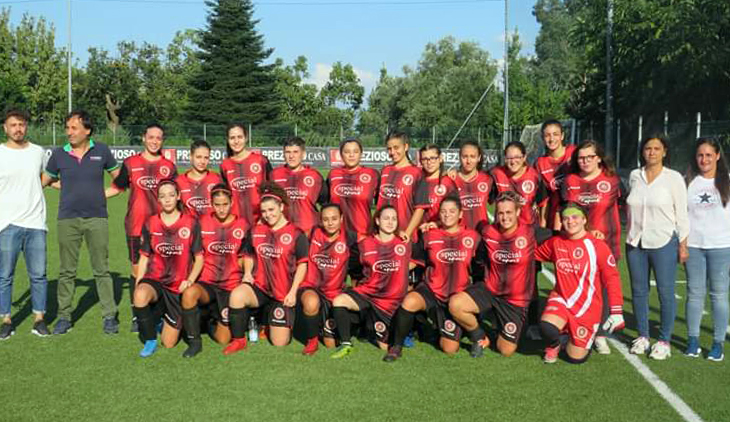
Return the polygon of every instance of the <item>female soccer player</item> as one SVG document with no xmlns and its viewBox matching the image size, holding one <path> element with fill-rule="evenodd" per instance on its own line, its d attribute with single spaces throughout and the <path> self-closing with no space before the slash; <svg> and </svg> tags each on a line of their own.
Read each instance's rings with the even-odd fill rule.
<svg viewBox="0 0 730 422">
<path fill-rule="evenodd" d="M 161 336 L 163 346 L 169 348 L 174 347 L 178 340 L 182 326 L 181 293 L 194 284 L 203 267 L 203 259 L 199 225 L 191 215 L 181 212 L 182 206 L 178 189 L 174 181 L 170 180 L 159 181 L 157 190 L 161 213 L 153 216 L 145 223 L 142 232 L 142 247 L 134 299 L 134 313 L 137 318 L 140 334 L 145 346 L 140 353 L 140 357 L 149 357 L 155 352 L 157 345 L 155 323 L 150 304 L 164 301 L 164 323 Z"/>
<path fill-rule="evenodd" d="M 210 195 L 212 188 L 222 182 L 220 175 L 208 169 L 210 158 L 210 146 L 205 140 L 196 140 L 191 144 L 190 151 L 191 168 L 183 174 L 178 177 L 177 182 L 180 189 L 181 199 L 187 211 L 197 218 L 201 216 L 207 215 L 213 212 Z"/>
<path fill-rule="evenodd" d="M 130 289 L 130 300 L 133 301 L 134 295 L 135 281 L 138 277 L 138 264 L 140 257 L 142 227 L 149 218 L 160 211 L 157 196 L 157 183 L 163 179 L 175 179 L 177 175 L 176 167 L 172 162 L 162 156 L 161 151 L 164 140 L 164 129 L 159 124 L 152 124 L 146 127 L 142 140 L 144 149 L 141 153 L 129 157 L 125 159 L 119 173 L 105 193 L 106 198 L 114 197 L 127 188 L 130 190 L 127 213 L 125 217 L 125 229 L 129 259 L 131 264 Z M 131 332 L 137 332 L 137 322 L 133 318 Z"/>
<path fill-rule="evenodd" d="M 273 170 L 271 176 L 272 180 L 284 189 L 288 196 L 289 207 L 286 213 L 292 223 L 309 237 L 313 229 L 317 224 L 317 213 L 316 204 L 324 202 L 326 195 L 323 188 L 323 178 L 317 170 L 303 164 L 305 156 L 305 141 L 301 138 L 295 137 L 287 140 L 283 147 L 286 164 Z"/>
<path fill-rule="evenodd" d="M 513 141 L 508 143 L 504 151 L 504 165 L 493 168 L 491 172 L 494 180 L 495 194 L 507 191 L 513 191 L 518 193 L 522 199 L 522 209 L 520 213 L 520 224 L 533 225 L 539 223 L 535 208 L 545 200 L 545 189 L 536 170 L 527 164 L 526 148 L 520 141 Z"/>
<path fill-rule="evenodd" d="M 463 291 L 469 283 L 470 267 L 480 242 L 480 237 L 477 232 L 459 225 L 462 216 L 461 201 L 457 196 L 448 196 L 441 201 L 439 212 L 440 228 L 429 229 L 420 238 L 415 248 L 420 251 L 415 255 L 421 255 L 422 249 L 427 269 L 423 283 L 419 283 L 416 288 L 408 293 L 396 313 L 393 321 L 394 331 L 393 342 L 383 360 L 387 362 L 392 362 L 400 358 L 404 341 L 412 327 L 417 313 L 424 311 L 429 314 L 431 320 L 437 324 L 437 329 L 440 333 L 440 347 L 446 354 L 453 354 L 458 351 L 461 332 L 448 313 L 448 303 L 451 296 Z"/>
<path fill-rule="evenodd" d="M 421 184 L 423 175 L 420 169 L 412 164 L 408 156 L 409 144 L 409 138 L 405 133 L 393 132 L 386 137 L 387 151 L 393 163 L 386 166 L 382 170 L 377 208 L 379 209 L 387 205 L 393 206 L 397 211 L 399 219 L 399 236 L 405 235 L 408 239 L 414 237 L 414 232 L 421 223 L 425 210 L 429 207 L 427 193 Z"/>
<path fill-rule="evenodd" d="M 387 349 L 388 331 L 392 317 L 407 292 L 409 270 L 415 267 L 417 261 L 412 258 L 412 243 L 397 236 L 399 224 L 399 216 L 394 206 L 387 205 L 375 212 L 373 219 L 374 234 L 361 241 L 359 245 L 360 259 L 364 273 L 363 279 L 355 288 L 347 289 L 333 300 L 333 314 L 335 321 L 337 337 L 340 345 L 331 358 L 342 358 L 351 353 L 353 348 L 350 333 L 352 321 L 372 323 L 378 345 L 383 349 Z"/>
<path fill-rule="evenodd" d="M 476 281 L 463 292 L 453 296 L 449 302 L 450 312 L 459 325 L 464 328 L 472 343 L 470 353 L 471 357 L 481 357 L 490 343 L 489 338 L 478 322 L 491 310 L 496 317 L 498 333 L 496 347 L 503 356 L 510 356 L 516 351 L 527 314 L 527 308 L 533 295 L 534 285 L 534 253 L 536 241 L 533 227 L 520 222 L 521 207 L 519 194 L 511 191 L 506 191 L 498 196 L 495 202 L 495 224 L 482 226 L 481 233 L 482 246 L 477 253 L 477 262 L 488 267 L 483 281 Z"/>
<path fill-rule="evenodd" d="M 260 216 L 260 201 L 259 188 L 263 182 L 270 180 L 270 175 L 272 168 L 267 158 L 261 154 L 247 149 L 248 133 L 243 124 L 236 123 L 228 126 L 227 131 L 227 157 L 220 165 L 221 176 L 233 193 L 233 208 L 232 213 L 244 219 L 251 226 L 256 224 Z"/>
<path fill-rule="evenodd" d="M 340 206 L 343 212 L 345 229 L 355 231 L 360 239 L 367 237 L 371 218 L 371 207 L 377 200 L 377 195 L 380 177 L 378 171 L 371 168 L 364 167 L 360 164 L 363 150 L 361 142 L 356 139 L 348 139 L 340 144 L 339 150 L 344 166 L 330 169 L 326 182 L 326 191 L 329 195 L 329 201 Z"/>
<path fill-rule="evenodd" d="M 204 262 L 203 268 L 198 281 L 182 293 L 182 321 L 188 337 L 189 346 L 182 357 L 193 357 L 202 351 L 202 344 L 200 332 L 200 311 L 198 305 L 206 305 L 211 309 L 211 313 L 217 322 L 213 336 L 218 343 L 227 344 L 231 338 L 228 319 L 230 294 L 241 282 L 243 274 L 243 239 L 249 228 L 246 222 L 231 213 L 232 201 L 232 194 L 226 185 L 221 183 L 213 187 L 210 194 L 214 212 L 200 217 L 200 225 Z"/>
<path fill-rule="evenodd" d="M 343 218 L 342 211 L 337 204 L 325 204 L 321 211 L 320 227 L 314 229 L 309 249 L 309 262 L 307 270 L 307 275 L 300 287 L 300 302 L 304 318 L 304 324 L 307 342 L 302 354 L 309 355 L 315 354 L 318 348 L 318 336 L 320 332 L 320 322 L 323 322 L 322 332 L 323 342 L 328 349 L 335 346 L 334 320 L 331 314 L 333 300 L 342 292 L 348 272 L 353 280 L 360 280 L 361 274 L 357 241 L 357 234 L 352 231 L 347 231 L 342 228 Z"/>
<path fill-rule="evenodd" d="M 607 289 L 610 308 L 610 316 L 602 327 L 609 333 L 624 328 L 623 307 L 623 300 L 620 277 L 616 265 L 616 260 L 605 242 L 597 239 L 586 230 L 587 213 L 578 203 L 568 203 L 561 212 L 562 224 L 563 229 L 561 235 L 552 237 L 535 249 L 536 260 L 554 262 L 556 273 L 556 284 L 549 296 L 540 324 L 543 338 L 547 341 L 544 358 L 545 363 L 556 363 L 562 345 L 560 339 L 561 333 L 567 332 L 569 337 L 565 352 L 565 360 L 571 363 L 578 364 L 585 362 L 588 358 L 595 335 L 602 320 L 602 286 Z"/>
<path fill-rule="evenodd" d="M 560 187 L 563 179 L 569 172 L 575 145 L 564 145 L 565 134 L 561 122 L 557 120 L 547 120 L 542 124 L 541 131 L 546 153 L 535 161 L 535 168 L 540 175 L 542 183 L 548 193 L 548 201 L 545 205 L 540 207 L 540 226 L 556 231 L 560 231 L 560 218 L 558 212 L 560 205 Z"/>
<path fill-rule="evenodd" d="M 482 224 L 488 223 L 487 205 L 492 191 L 492 178 L 486 173 L 482 171 L 484 159 L 482 151 L 478 144 L 472 141 L 465 141 L 460 146 L 459 152 L 460 166 L 458 172 L 453 173 L 455 183 L 461 200 L 463 215 L 462 224 L 471 229 L 476 229 Z"/>
<path fill-rule="evenodd" d="M 423 182 L 427 191 L 428 200 L 429 206 L 426 210 L 423 219 L 424 222 L 439 222 L 439 208 L 442 200 L 451 194 L 455 191 L 455 186 L 453 182 L 445 173 L 443 167 L 443 158 L 440 147 L 434 144 L 429 144 L 422 147 L 419 151 L 419 158 L 424 175 Z"/>
<path fill-rule="evenodd" d="M 261 218 L 263 222 L 253 227 L 245 243 L 244 271 L 243 282 L 231 292 L 229 303 L 229 313 L 232 341 L 224 350 L 224 355 L 230 355 L 247 348 L 246 332 L 251 309 L 264 309 L 267 313 L 267 324 L 270 328 L 269 338 L 274 346 L 286 346 L 290 341 L 298 288 L 306 276 L 308 257 L 308 242 L 304 233 L 288 221 L 283 212 L 287 203 L 286 192 L 273 182 L 267 182 L 261 185 Z"/>
</svg>

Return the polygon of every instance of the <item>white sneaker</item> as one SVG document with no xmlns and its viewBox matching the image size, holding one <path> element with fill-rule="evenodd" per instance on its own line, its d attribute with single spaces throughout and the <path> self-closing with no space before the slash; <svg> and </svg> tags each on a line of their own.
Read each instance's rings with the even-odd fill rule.
<svg viewBox="0 0 730 422">
<path fill-rule="evenodd" d="M 611 354 L 611 350 L 608 344 L 607 339 L 605 336 L 597 336 L 595 339 L 594 344 L 594 348 L 598 354 L 605 355 Z"/>
<path fill-rule="evenodd" d="M 664 360 L 671 356 L 671 349 L 669 343 L 665 341 L 657 341 L 652 347 L 649 356 L 651 359 L 660 360 Z"/>
<path fill-rule="evenodd" d="M 634 339 L 631 346 L 630 351 L 631 354 L 641 355 L 645 354 L 649 351 L 650 347 L 650 343 L 648 338 L 644 337 L 639 337 Z"/>
</svg>

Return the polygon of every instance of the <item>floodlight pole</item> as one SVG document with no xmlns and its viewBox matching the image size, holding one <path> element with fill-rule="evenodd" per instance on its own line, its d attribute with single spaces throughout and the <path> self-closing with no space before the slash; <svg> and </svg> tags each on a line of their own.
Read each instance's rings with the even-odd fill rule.
<svg viewBox="0 0 730 422">
<path fill-rule="evenodd" d="M 508 16 L 509 4 L 509 0 L 505 0 L 504 10 L 505 14 L 504 39 L 504 63 L 503 67 L 504 89 L 504 113 L 502 150 L 505 147 L 508 141 L 509 133 L 509 63 L 508 65 L 509 57 L 509 38 L 508 29 L 509 21 Z"/>
<path fill-rule="evenodd" d="M 71 51 L 72 47 L 72 32 L 71 28 L 72 12 L 71 0 L 67 0 L 68 21 L 68 25 L 67 56 L 67 71 L 68 107 L 69 114 L 72 110 L 72 55 Z"/>
</svg>

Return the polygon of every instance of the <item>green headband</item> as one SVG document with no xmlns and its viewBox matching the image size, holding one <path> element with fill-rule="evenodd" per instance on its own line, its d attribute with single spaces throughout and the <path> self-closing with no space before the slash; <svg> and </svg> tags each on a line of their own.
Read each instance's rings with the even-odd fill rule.
<svg viewBox="0 0 730 422">
<path fill-rule="evenodd" d="M 561 215 L 564 217 L 577 216 L 581 216 L 586 217 L 584 211 L 577 207 L 573 206 L 568 206 L 562 211 Z"/>
</svg>

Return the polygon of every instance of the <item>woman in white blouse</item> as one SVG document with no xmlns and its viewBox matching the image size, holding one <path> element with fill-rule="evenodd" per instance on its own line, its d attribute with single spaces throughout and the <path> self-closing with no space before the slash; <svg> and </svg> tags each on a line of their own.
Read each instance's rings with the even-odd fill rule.
<svg viewBox="0 0 730 422">
<path fill-rule="evenodd" d="M 651 136 L 640 144 L 642 167 L 631 172 L 629 183 L 630 193 L 627 199 L 628 219 L 626 254 L 631 281 L 633 310 L 637 321 L 638 337 L 632 342 L 631 353 L 644 354 L 650 349 L 649 332 L 649 306 L 650 272 L 653 268 L 660 302 L 660 327 L 658 340 L 651 348 L 650 358 L 661 360 L 671 356 L 670 344 L 676 313 L 675 287 L 677 262 L 685 262 L 688 256 L 687 239 L 689 232 L 686 185 L 681 174 L 666 167 L 668 148 L 667 140 L 659 136 Z"/>
<path fill-rule="evenodd" d="M 728 303 L 728 290 L 730 283 L 730 177 L 724 155 L 717 138 L 699 138 L 696 144 L 695 155 L 687 174 L 689 214 L 692 222 L 688 243 L 689 249 L 689 258 L 686 263 L 686 270 L 688 279 L 686 311 L 688 334 L 687 356 L 698 357 L 701 352 L 699 341 L 700 328 L 708 284 L 709 283 L 713 322 L 713 342 L 707 358 L 713 361 L 722 361 L 724 356 L 723 349 L 728 323 L 729 308 Z"/>
</svg>

